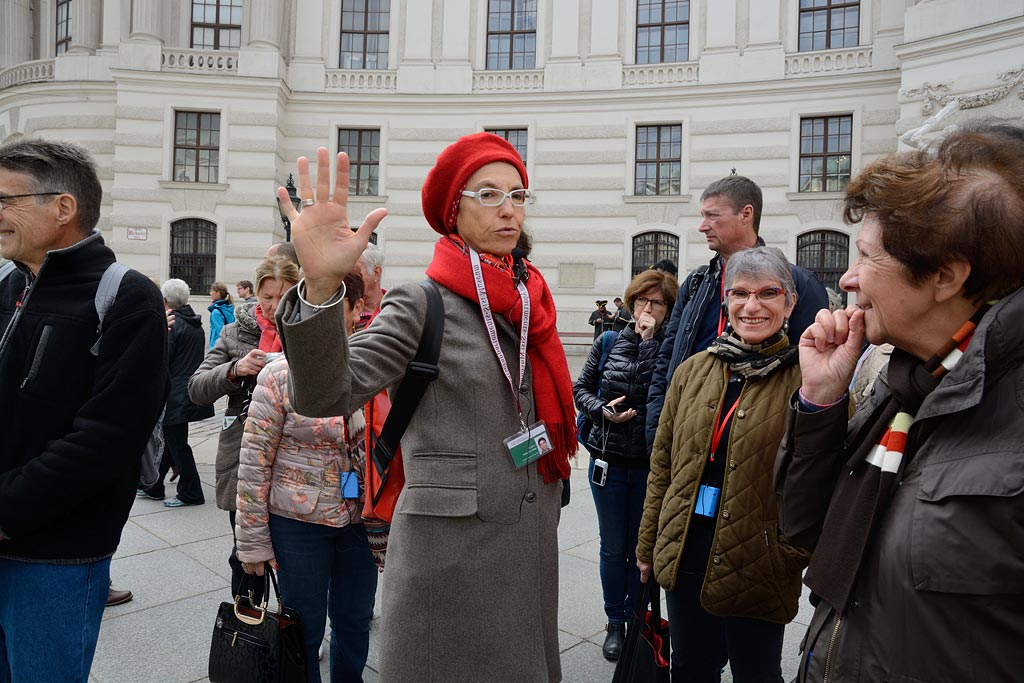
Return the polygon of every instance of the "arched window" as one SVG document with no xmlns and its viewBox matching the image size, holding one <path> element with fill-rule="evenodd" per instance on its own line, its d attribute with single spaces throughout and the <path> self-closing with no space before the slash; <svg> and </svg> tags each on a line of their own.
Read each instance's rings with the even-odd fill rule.
<svg viewBox="0 0 1024 683">
<path fill-rule="evenodd" d="M 648 268 L 655 263 L 664 259 L 670 259 L 678 268 L 679 262 L 679 237 L 666 232 L 646 232 L 637 235 L 633 238 L 632 249 L 632 255 L 631 278 Z"/>
<path fill-rule="evenodd" d="M 170 277 L 184 280 L 189 286 L 193 294 L 206 294 L 216 278 L 216 245 L 217 229 L 214 223 L 198 218 L 186 218 L 172 223 L 170 241 Z"/>
<path fill-rule="evenodd" d="M 839 287 L 839 279 L 848 268 L 849 246 L 849 236 L 840 232 L 828 230 L 818 230 L 800 235 L 797 240 L 797 264 L 813 272 L 819 278 L 823 285 L 839 293 L 845 304 L 847 296 Z"/>
</svg>

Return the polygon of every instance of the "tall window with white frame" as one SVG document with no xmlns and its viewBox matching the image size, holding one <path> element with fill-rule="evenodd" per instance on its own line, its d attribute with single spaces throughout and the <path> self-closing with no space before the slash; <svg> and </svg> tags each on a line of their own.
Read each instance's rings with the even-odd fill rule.
<svg viewBox="0 0 1024 683">
<path fill-rule="evenodd" d="M 175 116 L 175 126 L 173 180 L 181 182 L 217 183 L 219 174 L 220 124 L 220 113 L 185 111 L 176 111 Z"/>
<path fill-rule="evenodd" d="M 848 268 L 849 254 L 849 236 L 840 232 L 829 230 L 819 230 L 799 235 L 797 239 L 797 265 L 813 272 L 825 286 L 840 294 L 845 305 L 847 294 L 839 287 L 839 280 Z"/>
<path fill-rule="evenodd" d="M 688 0 L 637 0 L 636 43 L 636 64 L 650 64 L 688 61 L 689 26 L 689 14 L 690 4 Z"/>
<path fill-rule="evenodd" d="M 197 49 L 211 49 L 236 50 L 240 47 L 243 6 L 243 0 L 192 0 L 191 47 Z"/>
<path fill-rule="evenodd" d="M 55 15 L 56 20 L 55 47 L 55 54 L 59 56 L 66 53 L 70 45 L 72 36 L 71 25 L 72 0 L 56 0 Z"/>
<path fill-rule="evenodd" d="M 659 231 L 652 231 L 635 235 L 632 241 L 632 254 L 631 277 L 634 277 L 654 264 L 666 259 L 670 260 L 678 266 L 679 260 L 679 237 L 670 233 Z"/>
<path fill-rule="evenodd" d="M 380 129 L 339 129 L 338 149 L 347 153 L 350 161 L 349 182 L 349 192 L 353 195 L 375 196 L 379 194 L 380 133 Z"/>
<path fill-rule="evenodd" d="M 669 124 L 667 125 L 647 125 L 637 126 L 636 135 L 635 176 L 634 195 L 681 195 L 681 124 Z"/>
<path fill-rule="evenodd" d="M 487 70 L 519 70 L 536 68 L 536 46 L 537 0 L 488 0 L 486 66 Z"/>
<path fill-rule="evenodd" d="M 522 159 L 523 163 L 527 164 L 528 129 L 522 128 L 495 128 L 493 129 L 486 129 L 485 131 L 499 136 L 509 142 L 517 151 Z"/>
<path fill-rule="evenodd" d="M 215 280 L 216 258 L 216 225 L 209 221 L 197 218 L 187 218 L 172 222 L 170 228 L 170 254 L 169 277 L 183 279 L 189 286 L 193 293 L 206 293 Z"/>
<path fill-rule="evenodd" d="M 851 178 L 852 130 L 852 115 L 846 115 L 800 118 L 800 150 L 798 187 L 800 192 L 839 192 L 845 189 Z"/>
<path fill-rule="evenodd" d="M 799 43 L 798 50 L 802 52 L 826 49 L 832 49 L 857 46 L 859 42 L 860 4 L 859 0 L 800 0 L 799 11 Z"/>
<path fill-rule="evenodd" d="M 342 0 L 341 33 L 339 67 L 343 69 L 388 69 L 390 13 L 390 0 Z"/>
</svg>

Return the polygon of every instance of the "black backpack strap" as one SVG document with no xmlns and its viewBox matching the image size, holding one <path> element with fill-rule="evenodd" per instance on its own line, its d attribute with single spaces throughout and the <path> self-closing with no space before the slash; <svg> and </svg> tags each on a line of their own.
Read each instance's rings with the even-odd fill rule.
<svg viewBox="0 0 1024 683">
<path fill-rule="evenodd" d="M 438 376 L 438 363 L 445 319 L 445 309 L 439 288 L 435 282 L 429 279 L 419 283 L 426 293 L 427 301 L 426 317 L 416 355 L 410 363 L 394 397 L 391 407 L 380 434 L 373 439 L 372 461 L 377 471 L 383 475 L 391 461 L 402 437 L 428 386 Z"/>
</svg>

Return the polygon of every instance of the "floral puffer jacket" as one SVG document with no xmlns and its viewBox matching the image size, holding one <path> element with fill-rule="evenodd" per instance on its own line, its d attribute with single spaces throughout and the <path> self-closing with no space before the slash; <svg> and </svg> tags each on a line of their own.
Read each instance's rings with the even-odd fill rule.
<svg viewBox="0 0 1024 683">
<path fill-rule="evenodd" d="M 363 522 L 360 515 L 363 497 L 362 470 L 365 458 L 364 417 L 361 409 L 350 417 L 309 418 L 294 413 L 289 400 L 287 361 L 283 358 L 271 363 L 261 371 L 251 402 L 242 440 L 238 478 L 236 529 L 238 558 L 243 562 L 262 562 L 274 556 L 269 527 L 269 514 L 273 514 L 307 522 L 339 527 Z M 355 472 L 359 482 L 359 499 L 342 499 L 342 476 L 343 472 Z"/>
</svg>

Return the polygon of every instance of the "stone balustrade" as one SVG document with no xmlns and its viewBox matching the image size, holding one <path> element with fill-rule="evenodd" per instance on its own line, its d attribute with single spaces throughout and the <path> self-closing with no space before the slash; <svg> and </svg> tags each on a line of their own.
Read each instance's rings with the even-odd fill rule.
<svg viewBox="0 0 1024 683">
<path fill-rule="evenodd" d="M 654 86 L 675 86 L 688 83 L 697 84 L 699 73 L 698 62 L 689 62 L 685 63 L 672 63 L 641 65 L 631 65 L 623 68 L 622 87 L 627 88 L 644 88 Z"/>
<path fill-rule="evenodd" d="M 785 73 L 787 77 L 809 76 L 836 73 L 849 73 L 869 69 L 872 64 L 873 51 L 871 45 L 862 47 L 815 51 L 815 52 L 792 53 L 787 55 Z"/>
<path fill-rule="evenodd" d="M 212 50 L 174 49 L 164 49 L 161 56 L 161 70 L 166 71 L 197 73 L 233 73 L 238 71 L 238 53 L 233 51 Z"/>
<path fill-rule="evenodd" d="M 0 72 L 0 90 L 27 83 L 47 81 L 54 80 L 54 59 L 50 59 L 25 62 L 8 68 Z"/>
<path fill-rule="evenodd" d="M 507 71 L 480 71 L 473 73 L 473 92 L 519 91 L 543 90 L 544 84 L 544 75 L 542 70 L 511 70 Z"/>
<path fill-rule="evenodd" d="M 325 89 L 329 91 L 347 90 L 374 91 L 394 91 L 397 86 L 397 72 L 386 70 L 327 70 L 325 78 Z"/>
</svg>

